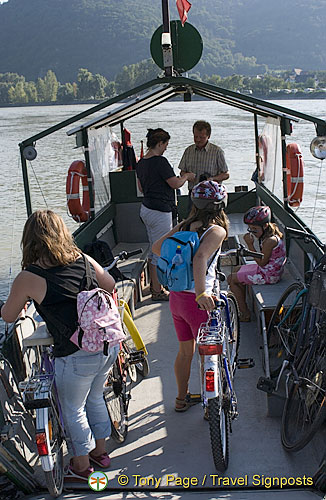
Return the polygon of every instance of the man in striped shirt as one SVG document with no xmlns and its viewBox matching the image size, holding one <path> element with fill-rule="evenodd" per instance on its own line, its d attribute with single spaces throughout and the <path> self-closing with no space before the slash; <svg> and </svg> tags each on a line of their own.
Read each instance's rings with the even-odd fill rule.
<svg viewBox="0 0 326 500">
<path fill-rule="evenodd" d="M 180 176 L 181 176 L 188 172 L 195 173 L 196 177 L 194 181 L 188 181 L 189 192 L 192 190 L 193 186 L 202 180 L 204 180 L 203 175 L 207 179 L 216 181 L 220 183 L 229 178 L 228 168 L 225 159 L 223 150 L 219 147 L 209 142 L 209 140 L 211 133 L 211 127 L 208 122 L 200 120 L 196 122 L 193 126 L 194 144 L 186 148 L 180 161 L 179 168 L 181 171 Z"/>
</svg>

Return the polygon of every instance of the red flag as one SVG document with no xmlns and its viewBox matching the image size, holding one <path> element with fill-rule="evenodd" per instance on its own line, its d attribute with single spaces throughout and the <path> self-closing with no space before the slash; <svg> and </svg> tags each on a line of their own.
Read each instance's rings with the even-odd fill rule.
<svg viewBox="0 0 326 500">
<path fill-rule="evenodd" d="M 190 9 L 191 7 L 191 3 L 187 0 L 176 0 L 176 3 L 180 18 L 183 27 L 187 19 L 187 13 Z"/>
</svg>

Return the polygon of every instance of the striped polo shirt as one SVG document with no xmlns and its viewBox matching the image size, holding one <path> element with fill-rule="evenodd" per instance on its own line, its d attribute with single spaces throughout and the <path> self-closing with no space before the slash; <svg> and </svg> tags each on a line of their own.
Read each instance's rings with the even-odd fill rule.
<svg viewBox="0 0 326 500">
<path fill-rule="evenodd" d="M 218 146 L 209 142 L 208 142 L 204 148 L 200 149 L 194 144 L 186 148 L 181 159 L 179 166 L 180 171 L 196 173 L 196 178 L 194 182 L 188 182 L 189 189 L 192 189 L 199 181 L 200 175 L 206 173 L 211 174 L 212 177 L 224 172 L 228 172 L 228 168 L 225 159 L 223 150 Z"/>
</svg>

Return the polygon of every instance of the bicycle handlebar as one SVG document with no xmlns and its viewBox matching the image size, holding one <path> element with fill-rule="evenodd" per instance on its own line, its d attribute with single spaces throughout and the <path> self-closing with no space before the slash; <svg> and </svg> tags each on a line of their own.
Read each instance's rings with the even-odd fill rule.
<svg viewBox="0 0 326 500">
<path fill-rule="evenodd" d="M 259 252 L 252 251 L 246 248 L 242 245 L 239 246 L 241 247 L 234 249 L 230 249 L 225 252 L 221 252 L 220 256 L 222 257 L 229 256 L 236 256 L 238 255 L 242 257 L 252 257 L 262 259 L 264 256 L 264 254 Z"/>
<path fill-rule="evenodd" d="M 305 231 L 294 228 L 289 227 L 285 227 L 286 232 L 290 234 L 299 239 L 303 239 L 305 243 L 310 243 L 308 242 L 314 241 L 324 252 L 325 250 L 325 246 L 318 238 L 318 237 L 313 234 L 305 232 Z"/>
<path fill-rule="evenodd" d="M 107 266 L 103 268 L 107 271 L 110 271 L 119 261 L 123 261 L 128 259 L 133 256 L 140 254 L 143 252 L 142 248 L 140 248 L 129 252 L 125 251 L 120 252 L 113 260 L 108 266 Z"/>
</svg>

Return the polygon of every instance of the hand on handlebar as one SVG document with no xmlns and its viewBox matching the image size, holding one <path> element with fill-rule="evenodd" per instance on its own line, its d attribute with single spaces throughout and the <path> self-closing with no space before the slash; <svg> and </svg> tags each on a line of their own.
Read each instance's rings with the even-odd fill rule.
<svg viewBox="0 0 326 500">
<path fill-rule="evenodd" d="M 198 305 L 199 309 L 208 311 L 209 312 L 214 310 L 215 308 L 215 304 L 214 300 L 211 295 L 205 293 L 200 297 L 196 300 L 196 301 Z"/>
</svg>

